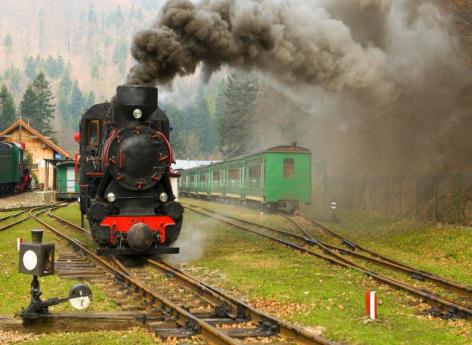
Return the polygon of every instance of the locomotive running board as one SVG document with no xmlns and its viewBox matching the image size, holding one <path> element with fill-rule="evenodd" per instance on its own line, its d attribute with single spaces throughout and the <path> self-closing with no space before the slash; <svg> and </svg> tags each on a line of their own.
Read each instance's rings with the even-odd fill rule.
<svg viewBox="0 0 472 345">
<path fill-rule="evenodd" d="M 97 255 L 104 256 L 117 256 L 140 255 L 145 255 L 168 254 L 179 254 L 179 248 L 175 247 L 161 247 L 157 248 L 152 248 L 144 252 L 139 252 L 139 253 L 128 248 L 97 248 Z"/>
</svg>

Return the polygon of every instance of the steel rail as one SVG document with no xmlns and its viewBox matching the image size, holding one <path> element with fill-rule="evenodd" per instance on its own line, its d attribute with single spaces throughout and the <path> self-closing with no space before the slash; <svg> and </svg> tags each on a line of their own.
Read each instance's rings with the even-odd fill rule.
<svg viewBox="0 0 472 345">
<path fill-rule="evenodd" d="M 54 219 L 71 227 L 80 232 L 90 234 L 90 231 L 75 224 L 67 220 L 57 216 L 56 215 L 52 213 L 52 210 L 48 210 L 48 216 Z"/>
<path fill-rule="evenodd" d="M 91 251 L 81 243 L 73 239 L 37 217 L 30 213 L 31 217 L 59 237 L 71 244 L 85 255 L 92 261 L 106 271 L 114 275 L 120 280 L 124 282 L 129 286 L 134 288 L 136 292 L 141 291 L 144 297 L 149 296 L 154 301 L 158 301 L 164 309 L 172 309 L 178 318 L 177 323 L 184 327 L 189 326 L 197 333 L 201 334 L 211 344 L 221 344 L 240 345 L 239 341 L 229 336 L 222 330 L 203 320 L 198 318 L 183 308 L 177 305 L 168 299 L 159 295 L 156 291 L 148 287 L 141 281 L 136 278 L 125 273 L 121 270 L 115 268 L 110 263 Z"/>
<path fill-rule="evenodd" d="M 334 345 L 335 343 L 314 334 L 308 332 L 301 328 L 293 326 L 286 322 L 275 318 L 250 306 L 244 302 L 233 297 L 216 288 L 202 282 L 166 262 L 146 258 L 145 261 L 150 267 L 170 275 L 178 279 L 180 283 L 194 291 L 196 291 L 201 298 L 210 304 L 215 306 L 219 305 L 231 309 L 233 316 L 235 320 L 243 318 L 248 321 L 259 322 L 264 322 L 278 326 L 278 335 L 297 340 L 297 343 L 305 345 Z M 139 280 L 139 278 L 131 272 L 117 259 L 113 256 L 112 260 L 119 269 L 119 273 L 130 279 Z M 86 230 L 55 215 L 50 211 L 48 215 L 60 222 L 69 225 L 75 229 L 82 232 Z"/>
<path fill-rule="evenodd" d="M 224 292 L 201 281 L 196 278 L 164 261 L 157 261 L 149 258 L 145 261 L 152 267 L 176 278 L 191 289 L 205 296 L 206 299 L 221 303 L 227 306 L 231 306 L 235 315 L 256 322 L 266 322 L 280 327 L 278 334 L 291 339 L 296 339 L 297 343 L 306 344 L 333 344 L 332 342 L 308 332 L 301 328 L 292 325 L 282 320 L 273 317 L 256 309 L 244 302 L 235 298 Z"/>
<path fill-rule="evenodd" d="M 462 296 L 469 298 L 472 298 L 472 288 L 436 275 L 426 272 L 385 257 L 385 256 L 375 253 L 360 246 L 353 242 L 343 238 L 340 236 L 335 236 L 345 241 L 347 241 L 342 243 L 349 243 L 348 248 L 341 248 L 324 242 L 316 238 L 306 230 L 303 226 L 298 223 L 291 217 L 282 214 L 280 215 L 293 224 L 311 240 L 317 240 L 325 246 L 342 254 L 350 255 L 393 270 L 404 273 L 409 274 L 412 278 L 420 280 L 427 280 L 438 286 Z M 315 227 L 322 227 L 317 222 L 313 223 L 310 219 L 303 217 L 303 219 L 307 221 Z M 370 254 L 371 256 L 356 252 L 355 250 L 351 249 L 352 247 Z"/>
<path fill-rule="evenodd" d="M 0 218 L 0 222 L 2 222 L 9 219 L 18 217 L 19 216 L 29 211 L 30 210 L 22 210 L 22 211 Z"/>
<path fill-rule="evenodd" d="M 364 274 L 376 280 L 391 286 L 395 288 L 403 290 L 420 297 L 428 301 L 432 304 L 441 307 L 449 313 L 457 313 L 464 317 L 468 317 L 472 316 L 472 309 L 467 306 L 447 299 L 432 293 L 415 287 L 398 280 L 386 276 L 370 270 L 341 256 L 341 255 L 328 248 L 321 243 L 311 243 L 316 244 L 322 249 L 325 254 L 318 253 L 310 249 L 297 244 L 250 228 L 240 224 L 238 222 L 259 228 L 270 230 L 282 234 L 287 232 L 268 226 L 262 225 L 245 220 L 241 220 L 231 216 L 227 216 L 214 211 L 208 210 L 203 208 L 197 209 L 187 205 L 186 208 L 192 211 L 218 220 L 222 222 L 264 237 L 307 254 L 315 256 L 337 265 L 355 270 Z M 289 233 L 287 235 L 294 235 Z"/>
<path fill-rule="evenodd" d="M 0 232 L 7 230 L 30 219 L 31 219 L 31 216 L 28 214 L 27 216 L 7 225 L 0 227 Z M 38 207 L 32 208 L 26 211 L 27 212 L 35 212 L 39 210 L 43 210 L 37 214 L 45 213 L 51 206 L 46 206 L 48 207 L 42 206 Z"/>
</svg>

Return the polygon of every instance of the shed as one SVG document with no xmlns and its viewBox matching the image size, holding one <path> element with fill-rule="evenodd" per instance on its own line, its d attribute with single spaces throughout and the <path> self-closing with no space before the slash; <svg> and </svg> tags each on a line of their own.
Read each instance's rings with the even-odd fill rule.
<svg viewBox="0 0 472 345">
<path fill-rule="evenodd" d="M 30 154 L 32 159 L 32 171 L 38 180 L 38 183 L 43 185 L 45 190 L 55 190 L 55 169 L 49 162 L 50 160 L 65 159 L 70 159 L 70 155 L 64 150 L 52 141 L 51 138 L 43 135 L 22 119 L 19 119 L 0 133 L 0 141 L 5 142 L 20 142 L 24 143 L 26 152 Z"/>
<path fill-rule="evenodd" d="M 76 199 L 79 195 L 79 184 L 77 180 L 77 176 L 76 171 L 75 162 L 71 160 L 65 160 L 56 164 L 56 179 L 57 195 L 57 199 L 62 200 L 72 200 Z"/>
</svg>

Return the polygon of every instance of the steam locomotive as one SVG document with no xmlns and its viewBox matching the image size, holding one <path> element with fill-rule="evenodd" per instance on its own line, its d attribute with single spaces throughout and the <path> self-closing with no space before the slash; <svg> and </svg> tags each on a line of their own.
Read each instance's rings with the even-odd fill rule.
<svg viewBox="0 0 472 345">
<path fill-rule="evenodd" d="M 170 168 L 173 158 L 169 137 L 170 128 L 167 116 L 158 106 L 158 92 L 156 88 L 147 86 L 119 86 L 111 103 L 96 104 L 86 111 L 80 122 L 80 132 L 76 140 L 80 142 L 80 208 L 83 222 L 86 215 L 94 239 L 99 246 L 98 253 L 102 255 L 169 254 L 178 253 L 180 249 L 170 246 L 179 236 L 183 220 L 183 208 L 176 200 L 171 186 L 170 177 L 177 177 Z"/>
</svg>

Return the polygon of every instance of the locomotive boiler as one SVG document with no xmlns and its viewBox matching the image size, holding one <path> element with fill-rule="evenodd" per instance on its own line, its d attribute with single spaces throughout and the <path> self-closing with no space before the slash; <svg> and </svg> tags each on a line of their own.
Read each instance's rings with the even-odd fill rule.
<svg viewBox="0 0 472 345">
<path fill-rule="evenodd" d="M 80 135 L 77 139 L 80 143 L 80 206 L 82 217 L 86 216 L 94 239 L 99 246 L 98 253 L 105 255 L 161 254 L 178 253 L 178 249 L 170 246 L 178 238 L 183 220 L 183 208 L 175 199 L 169 178 L 177 176 L 170 170 L 173 159 L 172 149 L 169 140 L 170 129 L 168 117 L 158 106 L 158 92 L 156 88 L 147 86 L 119 86 L 115 96 L 110 103 L 95 104 L 83 115 L 80 125 Z"/>
</svg>

